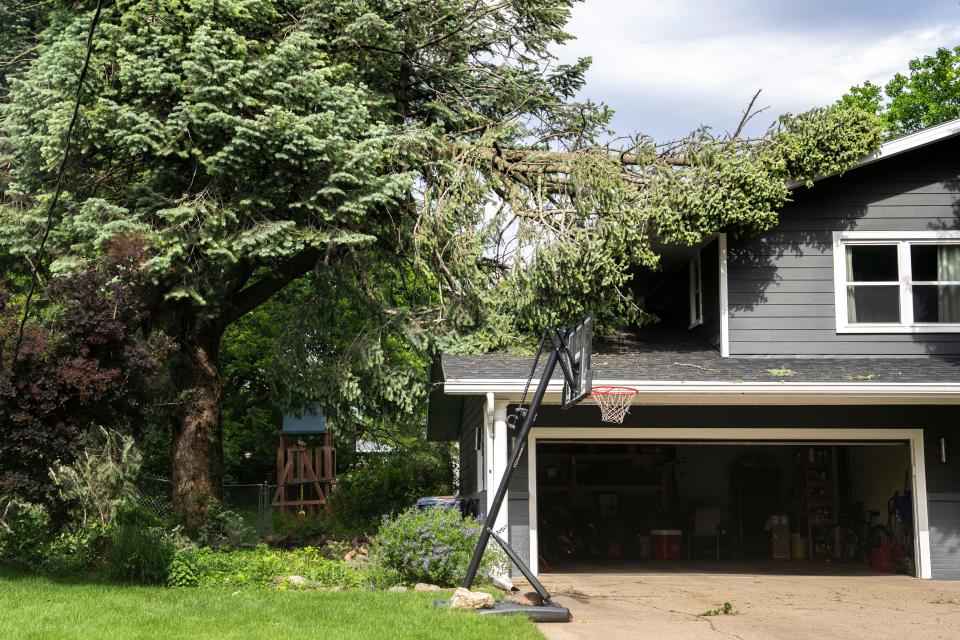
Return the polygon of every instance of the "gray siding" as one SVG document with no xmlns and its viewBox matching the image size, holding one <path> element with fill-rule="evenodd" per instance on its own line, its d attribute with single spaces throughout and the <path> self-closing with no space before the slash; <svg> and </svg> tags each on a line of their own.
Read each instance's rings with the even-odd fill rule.
<svg viewBox="0 0 960 640">
<path fill-rule="evenodd" d="M 459 492 L 461 496 L 476 497 L 477 491 L 477 468 L 476 431 L 483 428 L 483 397 L 466 397 L 463 404 L 461 426 L 459 436 Z"/>
<path fill-rule="evenodd" d="M 960 334 L 837 334 L 835 330 L 832 235 L 835 230 L 902 231 L 960 229 L 960 140 L 953 139 L 855 170 L 844 176 L 831 178 L 794 194 L 795 201 L 783 208 L 777 228 L 758 236 L 730 240 L 728 252 L 728 274 L 730 349 L 731 356 L 824 355 L 960 355 Z"/>
<path fill-rule="evenodd" d="M 936 579 L 960 579 L 960 494 L 929 494 L 928 509 L 930 528 L 931 560 L 932 577 Z"/>
<path fill-rule="evenodd" d="M 946 426 L 936 426 L 924 430 L 926 473 L 928 495 L 928 516 L 930 529 L 932 576 L 939 579 L 960 579 L 960 447 L 960 438 L 956 438 L 956 430 Z M 947 440 L 947 463 L 939 463 L 939 440 L 942 436 Z"/>
</svg>

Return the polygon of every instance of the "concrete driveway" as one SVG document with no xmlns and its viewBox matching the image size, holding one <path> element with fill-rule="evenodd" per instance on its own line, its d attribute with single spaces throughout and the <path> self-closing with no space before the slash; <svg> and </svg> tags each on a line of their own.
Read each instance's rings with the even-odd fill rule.
<svg viewBox="0 0 960 640">
<path fill-rule="evenodd" d="M 877 575 L 845 566 L 834 575 L 789 575 L 792 569 L 785 564 L 785 571 L 747 572 L 731 565 L 725 573 L 697 571 L 695 566 L 667 572 L 622 570 L 617 572 L 546 574 L 540 577 L 558 602 L 570 608 L 574 618 L 569 624 L 541 624 L 540 629 L 549 640 L 597 639 L 602 640 L 678 639 L 691 640 L 716 638 L 814 640 L 876 638 L 903 640 L 960 638 L 960 582 L 926 581 L 903 576 Z M 705 616 L 700 615 L 728 601 L 734 606 L 732 615 Z"/>
</svg>

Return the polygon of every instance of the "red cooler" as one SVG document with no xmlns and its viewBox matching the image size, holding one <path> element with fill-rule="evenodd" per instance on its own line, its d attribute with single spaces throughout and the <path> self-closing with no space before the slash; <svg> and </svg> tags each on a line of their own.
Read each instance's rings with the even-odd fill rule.
<svg viewBox="0 0 960 640">
<path fill-rule="evenodd" d="M 650 532 L 652 544 L 652 556 L 655 559 L 668 560 L 682 560 L 682 530 L 653 530 Z"/>
</svg>

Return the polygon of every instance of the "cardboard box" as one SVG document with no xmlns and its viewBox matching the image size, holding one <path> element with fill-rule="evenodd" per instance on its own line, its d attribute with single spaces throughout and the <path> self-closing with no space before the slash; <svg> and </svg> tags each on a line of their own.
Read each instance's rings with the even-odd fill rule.
<svg viewBox="0 0 960 640">
<path fill-rule="evenodd" d="M 771 539 L 772 558 L 777 559 L 790 559 L 791 555 L 790 542 L 790 536 L 788 516 L 778 514 L 769 516 L 767 523 L 766 528 L 770 533 Z"/>
</svg>

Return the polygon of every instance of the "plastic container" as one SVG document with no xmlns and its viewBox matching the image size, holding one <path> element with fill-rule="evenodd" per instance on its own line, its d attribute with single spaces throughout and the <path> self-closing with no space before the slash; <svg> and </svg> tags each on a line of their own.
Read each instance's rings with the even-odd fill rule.
<svg viewBox="0 0 960 640">
<path fill-rule="evenodd" d="M 652 555 L 652 543 L 650 535 L 637 535 L 637 545 L 639 558 L 645 560 L 650 559 Z"/>
<path fill-rule="evenodd" d="M 682 560 L 682 530 L 651 530 L 652 553 L 653 559 L 670 560 Z"/>
<path fill-rule="evenodd" d="M 465 516 L 471 514 L 471 504 L 469 499 L 455 496 L 427 496 L 419 499 L 416 503 L 416 508 L 421 511 L 431 508 L 440 508 L 455 509 Z"/>
</svg>

